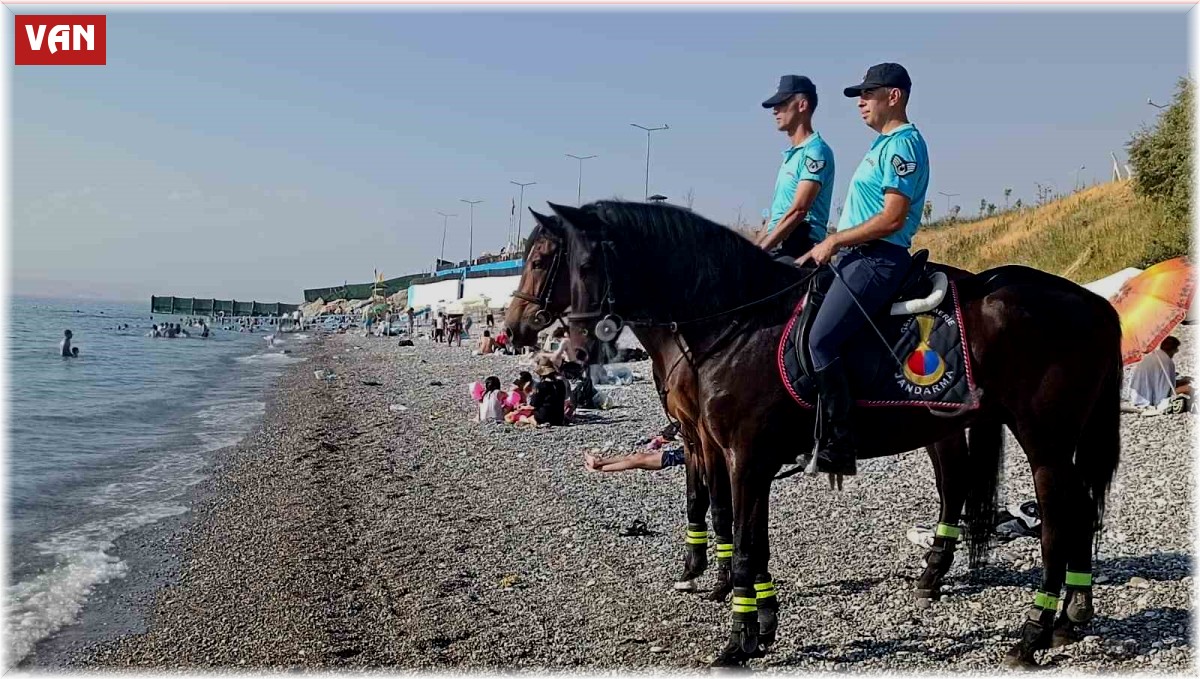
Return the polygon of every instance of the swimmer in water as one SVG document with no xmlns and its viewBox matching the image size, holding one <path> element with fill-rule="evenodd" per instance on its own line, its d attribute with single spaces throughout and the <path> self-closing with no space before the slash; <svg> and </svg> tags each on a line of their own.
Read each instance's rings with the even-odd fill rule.
<svg viewBox="0 0 1200 679">
<path fill-rule="evenodd" d="M 74 357 L 78 357 L 79 355 L 79 348 L 77 347 L 72 347 L 71 352 L 71 356 Z"/>
<path fill-rule="evenodd" d="M 73 335 L 71 330 L 67 329 L 64 332 L 64 338 L 60 344 L 61 357 L 73 357 L 72 351 L 71 340 Z"/>
</svg>

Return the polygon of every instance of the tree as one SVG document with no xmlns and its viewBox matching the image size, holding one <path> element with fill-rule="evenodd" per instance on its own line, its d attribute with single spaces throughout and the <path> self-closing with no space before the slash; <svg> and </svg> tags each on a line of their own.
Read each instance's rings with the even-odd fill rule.
<svg viewBox="0 0 1200 679">
<path fill-rule="evenodd" d="M 983 217 L 986 211 L 987 203 L 986 199 L 981 199 L 979 210 L 979 217 Z"/>
<path fill-rule="evenodd" d="M 932 201 L 925 201 L 923 209 L 923 217 L 926 222 L 930 221 L 933 211 L 933 205 Z"/>
<path fill-rule="evenodd" d="M 1134 171 L 1133 186 L 1135 193 L 1155 200 L 1161 203 L 1171 218 L 1190 224 L 1192 136 L 1193 122 L 1192 118 L 1193 84 L 1190 79 L 1180 78 L 1173 101 L 1158 117 L 1153 127 L 1142 129 L 1135 133 L 1128 145 L 1129 159 Z"/>
<path fill-rule="evenodd" d="M 992 203 L 988 203 L 986 207 L 986 213 L 988 217 L 993 216 L 996 210 L 996 206 Z"/>
<path fill-rule="evenodd" d="M 954 205 L 951 211 L 951 219 L 956 220 L 961 210 L 961 206 L 957 205 Z"/>
<path fill-rule="evenodd" d="M 689 210 L 693 210 L 694 194 L 694 189 L 690 186 L 687 191 L 684 195 L 684 202 Z"/>
<path fill-rule="evenodd" d="M 1042 184 L 1039 182 L 1035 182 L 1037 200 L 1037 204 L 1040 206 L 1046 204 L 1051 196 L 1052 190 L 1051 186 Z"/>
<path fill-rule="evenodd" d="M 1015 202 L 1014 206 L 1017 211 L 1020 211 L 1022 208 L 1022 201 L 1023 200 L 1019 199 Z"/>
<path fill-rule="evenodd" d="M 1009 210 L 1009 199 L 1013 190 L 1012 188 L 1005 188 L 1003 193 L 1005 200 L 1005 211 Z"/>
</svg>

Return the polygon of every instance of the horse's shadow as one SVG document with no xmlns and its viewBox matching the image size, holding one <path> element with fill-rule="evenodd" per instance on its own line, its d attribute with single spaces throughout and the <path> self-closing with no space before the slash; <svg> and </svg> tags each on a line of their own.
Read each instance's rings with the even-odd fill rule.
<svg viewBox="0 0 1200 679">
<path fill-rule="evenodd" d="M 601 411 L 577 410 L 574 416 L 572 426 L 581 426 L 600 425 L 625 422 L 630 420 L 629 416 L 620 415 L 615 417 L 606 413 L 611 411 Z"/>
<path fill-rule="evenodd" d="M 836 580 L 828 582 L 805 584 L 790 592 L 788 596 L 803 597 L 820 597 L 856 594 L 868 591 L 888 579 L 888 576 Z"/>
<path fill-rule="evenodd" d="M 802 645 L 793 650 L 767 656 L 767 666 L 790 665 L 813 660 L 842 663 L 856 663 L 905 653 L 941 662 L 953 660 L 991 644 L 1005 650 L 1019 639 L 1019 629 L 1015 621 L 1012 625 L 992 626 L 969 631 L 959 635 L 948 635 L 943 632 L 922 633 L 918 632 L 890 639 L 884 638 L 860 639 L 839 645 L 825 643 Z M 1103 627 L 1102 637 L 1111 640 L 1125 640 L 1126 653 L 1145 652 L 1164 637 L 1158 626 L 1147 623 L 1184 627 L 1184 633 L 1174 635 L 1177 639 L 1185 642 L 1191 638 L 1190 611 L 1182 608 L 1153 608 L 1120 620 L 1097 615 L 1089 627 L 1093 631 Z M 1043 668 L 1057 665 L 1073 647 L 1068 646 L 1061 649 L 1051 649 L 1042 663 Z M 948 640 L 955 642 L 949 645 L 939 644 L 942 648 L 928 648 L 927 642 Z M 1128 640 L 1135 641 L 1135 649 L 1128 646 Z M 997 641 L 991 641 L 996 636 L 1002 637 Z"/>
<path fill-rule="evenodd" d="M 943 633 L 914 633 L 892 639 L 873 638 L 856 640 L 837 646 L 826 643 L 803 645 L 790 652 L 770 656 L 767 665 L 791 665 L 807 660 L 817 660 L 841 663 L 858 663 L 868 660 L 884 658 L 901 653 L 908 653 L 939 661 L 951 661 L 962 655 L 982 648 L 992 636 L 1009 634 L 1009 630 L 992 627 L 974 630 L 955 636 L 948 636 Z M 956 642 L 941 650 L 927 647 L 926 642 L 933 640 L 940 641 L 950 639 Z M 1014 633 L 1012 639 L 1017 639 Z"/>
<path fill-rule="evenodd" d="M 1094 564 L 1093 572 L 1098 576 L 1103 575 L 1106 579 L 1101 585 L 1119 585 L 1128 583 L 1132 577 L 1141 577 L 1150 581 L 1177 581 L 1191 574 L 1192 564 L 1190 555 L 1176 552 L 1168 552 L 1126 557 L 1102 558 Z M 1021 572 L 994 563 L 968 571 L 962 575 L 947 580 L 945 593 L 957 595 L 972 595 L 994 586 L 1036 586 L 1041 584 L 1043 572 L 1041 566 Z"/>
</svg>

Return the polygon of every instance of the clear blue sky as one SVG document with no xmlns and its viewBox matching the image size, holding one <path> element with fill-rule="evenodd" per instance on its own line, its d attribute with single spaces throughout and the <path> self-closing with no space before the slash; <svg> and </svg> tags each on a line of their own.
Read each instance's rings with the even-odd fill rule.
<svg viewBox="0 0 1200 679">
<path fill-rule="evenodd" d="M 448 259 L 467 255 L 467 207 L 459 198 L 483 199 L 475 214 L 475 250 L 496 250 L 504 243 L 515 181 L 538 181 L 524 193 L 526 205 L 575 201 L 577 163 L 563 154 L 599 155 L 584 164 L 583 198 L 642 198 L 645 135 L 628 124 L 671 125 L 654 134 L 650 188 L 678 202 L 692 189 L 696 210 L 720 222 L 755 221 L 769 199 L 785 139 L 761 105 L 784 73 L 805 73 L 816 82 L 821 99 L 815 123 L 838 157 L 835 209 L 851 173 L 874 137 L 839 90 L 858 81 L 869 64 L 894 60 L 906 65 L 915 81 L 910 116 L 928 140 L 932 161 L 931 195 L 939 215 L 946 207 L 937 191 L 962 194 L 953 201 L 974 213 L 982 197 L 1001 205 L 1005 186 L 1028 202 L 1038 180 L 1069 191 L 1082 164 L 1084 181 L 1108 179 L 1111 150 L 1121 156 L 1129 134 L 1155 117 L 1146 97 L 1165 104 L 1188 67 L 1186 7 L 1148 12 L 906 12 L 803 10 L 789 12 L 439 11 L 251 13 L 108 11 L 108 66 L 101 68 L 15 67 L 12 72 L 13 291 L 144 300 L 149 294 L 296 301 L 302 288 L 369 280 L 376 266 L 389 277 L 429 268 L 441 245 L 442 220 L 434 210 L 454 212 L 446 242 Z"/>
</svg>

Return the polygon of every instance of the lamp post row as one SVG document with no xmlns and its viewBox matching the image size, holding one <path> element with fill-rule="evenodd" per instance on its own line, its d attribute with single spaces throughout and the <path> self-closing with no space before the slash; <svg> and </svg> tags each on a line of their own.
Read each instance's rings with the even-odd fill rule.
<svg viewBox="0 0 1200 679">
<path fill-rule="evenodd" d="M 652 132 L 670 129 L 666 124 L 656 127 L 647 127 L 634 123 L 630 125 L 645 131 L 647 136 L 646 156 L 644 186 L 644 199 L 649 200 L 650 141 Z M 525 187 L 535 185 L 537 182 L 519 182 L 510 180 L 511 184 L 520 187 L 518 210 L 517 243 L 519 245 L 523 231 L 523 195 Z M 599 157 L 595 155 L 581 156 L 569 153 L 565 156 L 575 159 L 579 162 L 579 167 L 577 185 L 577 206 L 581 205 L 582 199 L 582 179 L 583 161 Z M 459 201 L 470 205 L 469 250 L 468 263 L 473 253 L 473 207 L 483 200 L 471 200 L 461 199 Z M 434 211 L 444 217 L 441 253 L 438 259 L 444 259 L 444 249 L 448 218 L 457 215 Z"/>
</svg>

